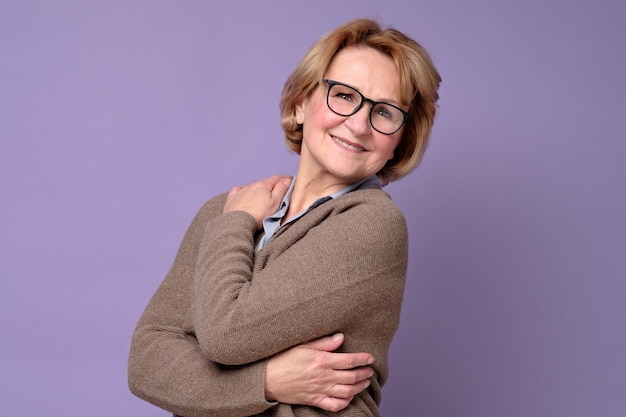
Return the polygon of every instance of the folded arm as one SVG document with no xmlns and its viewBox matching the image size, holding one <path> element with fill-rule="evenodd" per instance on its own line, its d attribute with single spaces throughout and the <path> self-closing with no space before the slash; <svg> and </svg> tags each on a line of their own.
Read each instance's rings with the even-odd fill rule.
<svg viewBox="0 0 626 417">
<path fill-rule="evenodd" d="M 352 397 L 365 389 L 372 371 L 367 365 L 374 359 L 367 353 L 329 353 L 341 344 L 322 339 L 311 346 L 296 346 L 270 358 L 238 366 L 221 365 L 207 359 L 201 350 L 196 338 L 185 329 L 192 301 L 192 277 L 207 220 L 222 212 L 223 198 L 218 198 L 208 203 L 200 212 L 189 227 L 172 268 L 146 307 L 134 332 L 129 360 L 129 387 L 134 394 L 162 408 L 186 417 L 204 416 L 239 417 L 257 414 L 280 403 L 311 405 L 319 407 L 319 413 L 347 408 Z"/>
<path fill-rule="evenodd" d="M 319 337 L 348 329 L 364 331 L 366 327 L 381 333 L 380 338 L 389 341 L 395 328 L 393 317 L 399 313 L 406 269 L 407 243 L 406 227 L 403 216 L 395 206 L 360 204 L 308 226 L 307 222 L 316 222 L 314 211 L 309 213 L 279 236 L 290 243 L 286 247 L 278 249 L 279 242 L 270 242 L 266 249 L 273 245 L 277 254 L 263 265 L 254 262 L 254 235 L 257 223 L 251 215 L 241 211 L 225 213 L 210 220 L 207 225 L 193 279 L 194 292 L 193 327 L 203 352 L 212 361 L 227 364 L 246 364 L 273 355 L 287 348 Z M 316 210 L 318 215 L 325 212 L 322 206 Z M 392 319 L 385 321 L 387 311 Z"/>
</svg>

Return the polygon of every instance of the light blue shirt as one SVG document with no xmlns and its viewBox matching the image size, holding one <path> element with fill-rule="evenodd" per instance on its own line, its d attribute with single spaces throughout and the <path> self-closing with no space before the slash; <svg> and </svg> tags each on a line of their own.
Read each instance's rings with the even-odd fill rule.
<svg viewBox="0 0 626 417">
<path fill-rule="evenodd" d="M 311 206 L 288 219 L 281 225 L 281 221 L 288 211 L 291 196 L 296 179 L 294 178 L 281 203 L 277 212 L 265 218 L 263 221 L 264 236 L 260 239 L 256 249 L 259 250 L 263 248 L 279 230 L 283 226 L 293 222 L 307 213 L 316 207 L 332 199 L 337 198 L 352 191 L 364 189 L 382 189 L 379 178 L 375 175 L 373 175 L 350 185 L 332 194 L 320 198 L 314 202 Z"/>
</svg>

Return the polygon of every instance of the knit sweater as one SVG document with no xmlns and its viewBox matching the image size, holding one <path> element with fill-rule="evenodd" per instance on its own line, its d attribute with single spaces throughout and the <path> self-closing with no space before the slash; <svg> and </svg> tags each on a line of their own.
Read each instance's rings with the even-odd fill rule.
<svg viewBox="0 0 626 417">
<path fill-rule="evenodd" d="M 318 206 L 296 221 L 281 229 L 262 250 L 255 252 L 256 224 L 253 216 L 241 211 L 222 213 L 226 195 L 215 197 L 201 208 L 188 229 L 172 266 L 143 313 L 133 335 L 129 360 L 129 387 L 134 394 L 162 408 L 185 417 L 242 417 L 251 416 L 298 417 L 321 416 L 377 416 L 382 387 L 388 376 L 387 352 L 398 325 L 406 272 L 408 248 L 406 223 L 401 211 L 381 189 L 356 190 Z M 269 357 L 288 348 L 336 332 L 344 332 L 345 340 L 339 351 L 371 353 L 376 359 L 371 385 L 355 397 L 348 407 L 336 414 L 312 406 L 294 405 L 266 401 L 264 394 L 265 369 Z"/>
</svg>

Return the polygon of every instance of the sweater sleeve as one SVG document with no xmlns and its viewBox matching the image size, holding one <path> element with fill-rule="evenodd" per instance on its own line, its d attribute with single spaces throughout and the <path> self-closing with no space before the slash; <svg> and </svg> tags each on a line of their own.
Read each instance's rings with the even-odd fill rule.
<svg viewBox="0 0 626 417">
<path fill-rule="evenodd" d="M 355 343 L 350 350 L 371 349 L 371 344 L 359 344 L 358 340 L 380 339 L 378 352 L 385 352 L 397 326 L 404 285 L 408 250 L 406 223 L 400 210 L 390 202 L 382 204 L 355 204 L 337 213 L 327 214 L 323 222 L 312 212 L 297 221 L 264 249 L 278 253 L 264 265 L 254 265 L 254 220 L 244 212 L 225 213 L 210 220 L 204 234 L 194 278 L 193 327 L 203 353 L 212 361 L 223 364 L 238 365 L 255 362 L 295 345 L 339 331 L 346 333 L 346 344 Z M 386 379 L 386 368 L 382 380 Z"/>
<path fill-rule="evenodd" d="M 141 316 L 132 338 L 128 369 L 129 387 L 134 394 L 166 410 L 188 417 L 240 417 L 260 413 L 276 404 L 267 402 L 264 395 L 266 360 L 255 361 L 244 366 L 227 366 L 211 362 L 202 353 L 196 339 L 183 331 L 185 319 L 188 315 L 191 303 L 193 267 L 207 218 L 221 210 L 223 202 L 218 198 L 205 206 L 194 219 L 185 236 L 173 265 Z"/>
</svg>

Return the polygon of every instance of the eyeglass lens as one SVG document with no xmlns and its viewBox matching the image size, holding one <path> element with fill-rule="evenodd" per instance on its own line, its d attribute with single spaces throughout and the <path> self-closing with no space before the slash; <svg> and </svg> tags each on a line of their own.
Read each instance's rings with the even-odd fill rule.
<svg viewBox="0 0 626 417">
<path fill-rule="evenodd" d="M 340 84 L 331 84 L 329 87 L 327 103 L 330 109 L 337 114 L 344 116 L 349 116 L 355 113 L 362 106 L 363 97 L 358 91 L 348 86 Z M 377 103 L 372 106 L 370 113 L 370 121 L 373 127 L 378 131 L 385 134 L 390 134 L 394 133 L 401 127 L 404 122 L 404 115 L 398 108 L 386 103 Z"/>
</svg>

